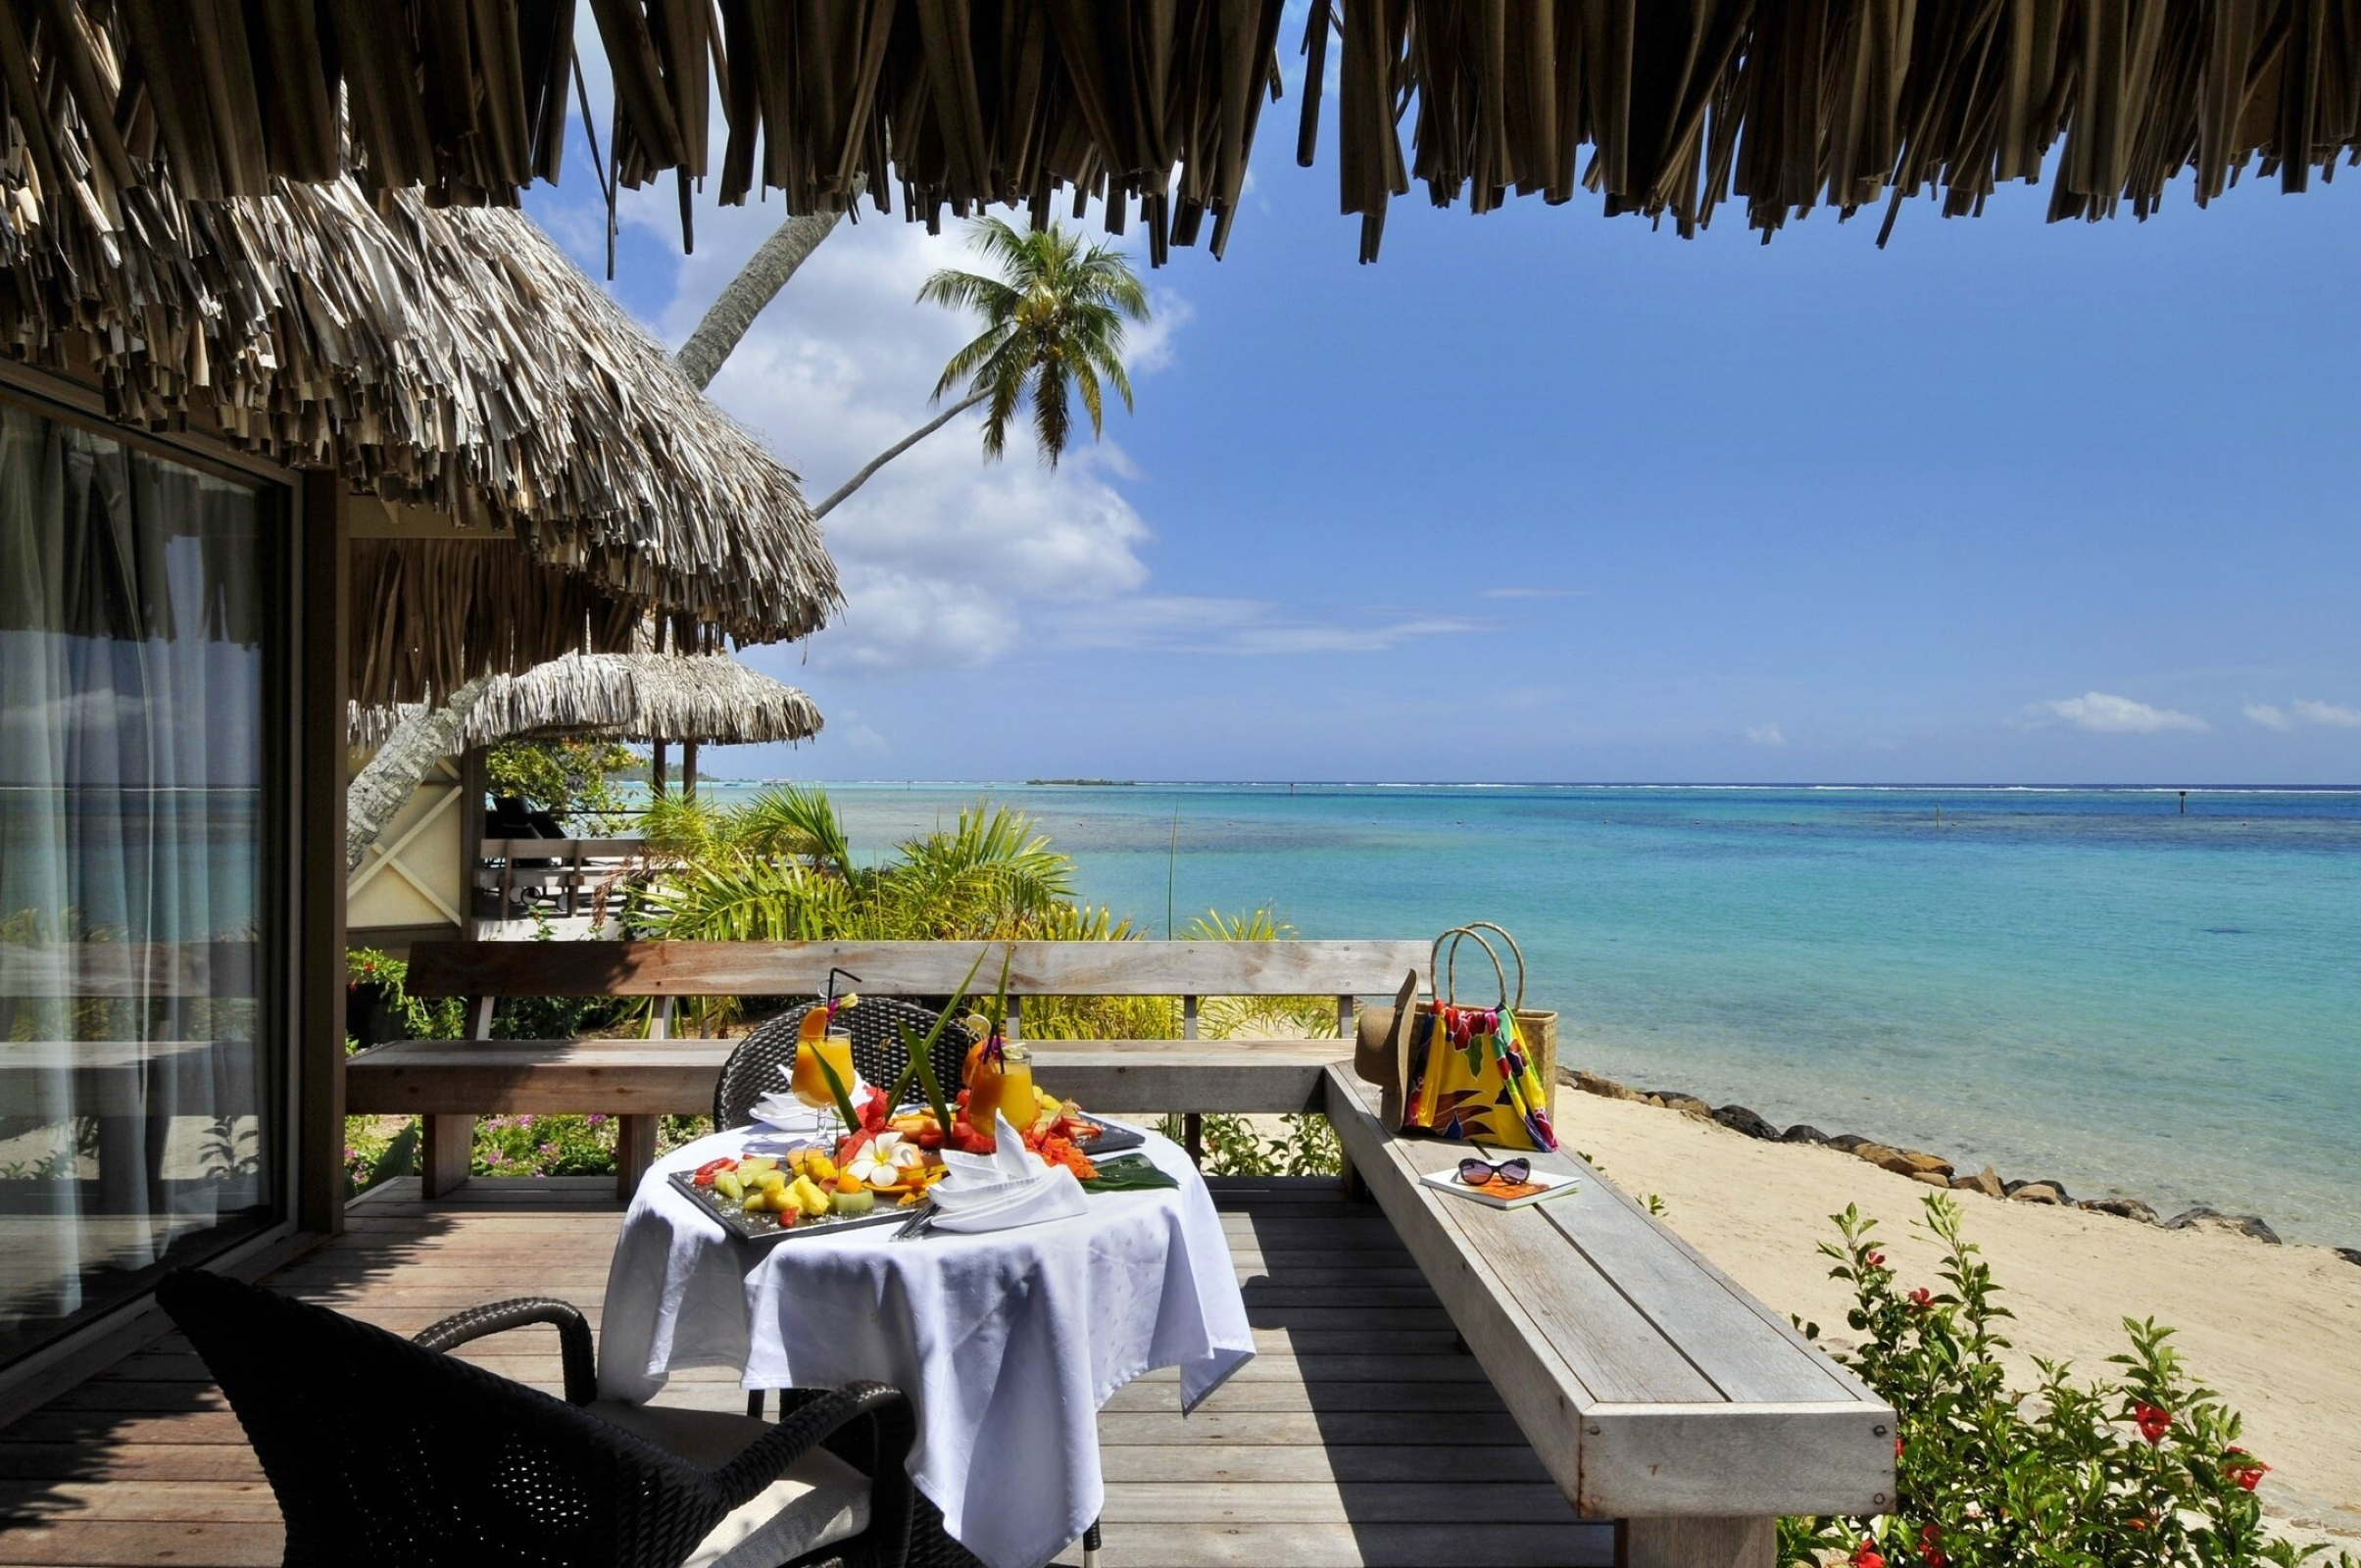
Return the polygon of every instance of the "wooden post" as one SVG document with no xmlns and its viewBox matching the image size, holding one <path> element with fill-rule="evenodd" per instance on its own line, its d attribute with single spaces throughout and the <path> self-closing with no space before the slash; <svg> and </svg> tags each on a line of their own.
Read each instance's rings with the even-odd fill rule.
<svg viewBox="0 0 2361 1568">
<path fill-rule="evenodd" d="M 292 660 L 295 731 L 301 745 L 289 781 L 295 797 L 290 814 L 297 872 L 291 929 L 297 1000 L 285 1044 L 295 1059 L 298 1100 L 295 1110 L 295 1216 L 302 1229 L 330 1235 L 342 1232 L 346 1177 L 343 1160 L 346 977 L 345 797 L 348 762 L 346 732 L 350 668 L 349 505 L 333 464 L 301 479 L 291 530 L 295 540 L 297 638 Z"/>
<path fill-rule="evenodd" d="M 619 1117 L 616 1155 L 616 1188 L 618 1198 L 628 1200 L 653 1164 L 658 1152 L 660 1119 L 657 1115 L 627 1114 Z"/>
<path fill-rule="evenodd" d="M 1201 1112 L 1183 1109 L 1184 1147 L 1193 1163 L 1202 1165 L 1204 1152 L 1203 1136 L 1203 1117 Z M 1199 999 L 1195 994 L 1182 997 L 1182 1038 L 1192 1042 L 1200 1036 Z"/>
<path fill-rule="evenodd" d="M 474 1116 L 467 1114 L 428 1114 L 422 1116 L 419 1161 L 422 1198 L 431 1199 L 442 1197 L 470 1180 Z"/>
<path fill-rule="evenodd" d="M 617 1117 L 616 1187 L 618 1198 L 628 1200 L 653 1163 L 660 1140 L 660 1117 L 653 1114 L 623 1114 Z M 675 1000 L 669 996 L 653 999 L 648 1036 L 651 1041 L 670 1040 Z"/>
<path fill-rule="evenodd" d="M 696 794 L 699 742 L 694 738 L 685 738 L 681 744 L 681 760 L 682 790 L 684 800 L 695 800 Z"/>
<path fill-rule="evenodd" d="M 1769 1518 L 1638 1518 L 1616 1522 L 1616 1568 L 1771 1568 L 1776 1556 L 1776 1522 Z"/>
<path fill-rule="evenodd" d="M 667 743 L 660 738 L 652 743 L 651 756 L 651 787 L 653 796 L 662 797 L 666 791 L 666 759 Z"/>
<path fill-rule="evenodd" d="M 460 758 L 461 822 L 460 829 L 462 872 L 461 940 L 474 940 L 476 933 L 477 878 L 483 867 L 483 846 L 488 785 L 484 748 L 470 748 Z"/>
<path fill-rule="evenodd" d="M 422 1198 L 431 1200 L 445 1195 L 469 1181 L 471 1174 L 472 1141 L 476 1117 L 467 1113 L 422 1115 L 418 1162 Z M 489 1041 L 496 999 L 486 995 L 467 999 L 468 1039 L 477 1042 Z"/>
</svg>

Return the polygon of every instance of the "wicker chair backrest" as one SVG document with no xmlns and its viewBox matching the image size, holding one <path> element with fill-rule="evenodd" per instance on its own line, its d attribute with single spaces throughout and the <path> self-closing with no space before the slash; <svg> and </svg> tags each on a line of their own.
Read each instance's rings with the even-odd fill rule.
<svg viewBox="0 0 2361 1568">
<path fill-rule="evenodd" d="M 161 1282 L 157 1298 L 196 1348 L 239 1418 L 276 1496 L 287 1529 L 284 1562 L 292 1568 L 433 1568 L 465 1561 L 557 1568 L 678 1564 L 726 1512 L 720 1494 L 703 1472 L 565 1401 L 331 1311 L 206 1272 L 182 1271 Z"/>
<path fill-rule="evenodd" d="M 793 1008 L 754 1030 L 732 1052 L 720 1073 L 715 1089 L 714 1115 L 717 1130 L 749 1125 L 755 1103 L 774 1090 L 784 1090 L 795 1059 L 798 1030 L 814 1004 Z M 863 1079 L 882 1090 L 891 1089 L 910 1062 L 904 1032 L 911 1040 L 923 1039 L 941 1014 L 897 999 L 869 996 L 838 1013 L 837 1024 L 852 1034 L 854 1065 Z M 958 1094 L 966 1054 L 975 1037 L 957 1020 L 946 1025 L 931 1054 L 930 1060 L 947 1097 Z"/>
</svg>

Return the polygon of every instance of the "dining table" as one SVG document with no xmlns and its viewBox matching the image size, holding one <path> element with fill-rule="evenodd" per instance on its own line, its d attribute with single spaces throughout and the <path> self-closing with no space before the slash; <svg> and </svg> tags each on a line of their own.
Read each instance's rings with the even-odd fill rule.
<svg viewBox="0 0 2361 1568">
<path fill-rule="evenodd" d="M 1096 1414 L 1115 1391 L 1154 1368 L 1178 1367 L 1183 1414 L 1194 1409 L 1255 1353 L 1235 1265 L 1208 1190 L 1184 1150 L 1146 1128 L 1141 1153 L 1174 1180 L 1170 1188 L 1092 1194 L 1078 1215 L 971 1234 L 885 1225 L 839 1229 L 798 1227 L 775 1239 L 742 1239 L 669 1180 L 718 1157 L 784 1147 L 779 1135 L 743 1127 L 711 1135 L 662 1155 L 635 1190 L 611 1265 L 600 1329 L 600 1395 L 640 1403 L 658 1397 L 672 1374 L 691 1368 L 731 1367 L 745 1390 L 826 1387 L 867 1379 L 898 1387 L 914 1404 L 920 1430 L 909 1462 L 913 1485 L 940 1512 L 948 1536 L 990 1568 L 1040 1568 L 1094 1525 L 1105 1501 Z"/>
</svg>

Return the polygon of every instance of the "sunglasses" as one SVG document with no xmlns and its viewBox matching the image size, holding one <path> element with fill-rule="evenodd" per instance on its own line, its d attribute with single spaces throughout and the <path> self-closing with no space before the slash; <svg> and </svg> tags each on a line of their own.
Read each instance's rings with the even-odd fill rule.
<svg viewBox="0 0 2361 1568">
<path fill-rule="evenodd" d="M 1478 1157 L 1468 1156 L 1459 1160 L 1458 1173 L 1461 1182 L 1471 1186 L 1484 1186 L 1495 1180 L 1510 1184 L 1522 1184 L 1530 1178 L 1532 1166 L 1529 1158 L 1520 1156 L 1494 1163 Z"/>
</svg>

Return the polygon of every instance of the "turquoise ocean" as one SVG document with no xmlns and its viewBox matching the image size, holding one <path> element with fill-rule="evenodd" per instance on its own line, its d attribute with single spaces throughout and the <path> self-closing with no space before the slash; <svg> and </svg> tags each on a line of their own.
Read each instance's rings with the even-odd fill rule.
<svg viewBox="0 0 2361 1568">
<path fill-rule="evenodd" d="M 1130 786 L 831 785 L 858 850 L 881 854 L 983 798 L 1022 808 L 1078 864 L 1078 894 L 1129 917 L 1152 939 L 1208 909 L 1273 908 L 1303 937 L 1426 936 L 1460 920 L 1492 918 L 1515 932 L 1530 964 L 1529 1002 L 1561 1012 L 1561 1059 L 1645 1088 L 1677 1088 L 1770 1118 L 1898 1141 L 2013 1177 L 2056 1177 L 2077 1197 L 2132 1195 L 2169 1214 L 2196 1201 L 2263 1215 L 2289 1241 L 2361 1244 L 2361 791 L 2190 791 L 2140 789 L 1143 784 Z"/>
</svg>

